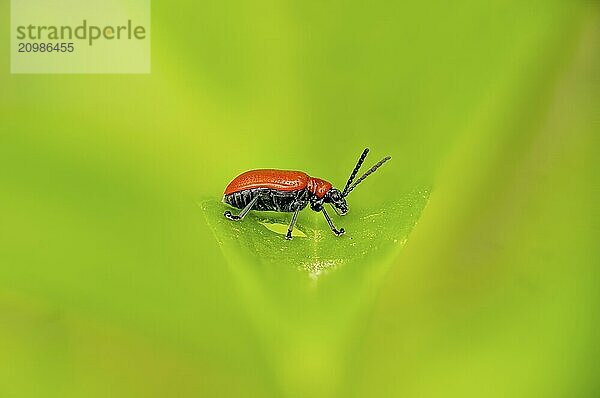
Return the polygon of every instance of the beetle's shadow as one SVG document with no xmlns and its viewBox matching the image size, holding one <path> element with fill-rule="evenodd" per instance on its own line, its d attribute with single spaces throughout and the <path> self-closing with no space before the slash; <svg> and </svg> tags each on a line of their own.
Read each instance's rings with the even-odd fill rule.
<svg viewBox="0 0 600 398">
<path fill-rule="evenodd" d="M 345 228 L 346 234 L 339 237 L 334 235 L 321 215 L 306 209 L 299 214 L 292 240 L 286 240 L 285 236 L 292 214 L 286 213 L 252 211 L 241 221 L 231 221 L 222 216 L 225 211 L 232 208 L 216 200 L 206 200 L 200 203 L 206 221 L 227 259 L 237 262 L 242 261 L 278 267 L 287 266 L 301 270 L 314 279 L 328 271 L 356 262 L 367 256 L 389 254 L 402 247 L 420 215 L 427 202 L 429 194 L 427 190 L 418 190 L 400 196 L 399 200 L 376 209 L 353 209 L 346 217 L 336 217 L 336 226 Z"/>
</svg>

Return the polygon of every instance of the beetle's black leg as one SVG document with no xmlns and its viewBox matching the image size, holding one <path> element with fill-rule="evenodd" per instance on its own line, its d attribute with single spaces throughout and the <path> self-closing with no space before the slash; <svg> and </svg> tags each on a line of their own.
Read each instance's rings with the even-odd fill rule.
<svg viewBox="0 0 600 398">
<path fill-rule="evenodd" d="M 294 213 L 286 235 L 286 239 L 289 240 L 293 239 L 292 238 L 292 234 L 297 218 L 299 212 L 301 208 L 302 207 L 298 206 Z"/>
<path fill-rule="evenodd" d="M 233 221 L 237 221 L 242 220 L 245 216 L 257 202 L 259 198 L 259 195 L 256 195 L 240 212 L 238 215 L 233 215 L 230 210 L 225 211 L 224 216 L 228 219 Z"/>
<path fill-rule="evenodd" d="M 338 210 L 334 205 L 330 204 L 331 206 L 331 207 L 338 216 L 342 216 L 345 214 L 341 214 Z"/>
<path fill-rule="evenodd" d="M 333 233 L 337 236 L 339 236 L 345 233 L 345 230 L 342 228 L 341 227 L 338 231 L 335 227 L 332 221 L 326 211 L 324 207 L 323 206 L 322 211 L 323 213 L 325 218 L 329 225 Z"/>
</svg>

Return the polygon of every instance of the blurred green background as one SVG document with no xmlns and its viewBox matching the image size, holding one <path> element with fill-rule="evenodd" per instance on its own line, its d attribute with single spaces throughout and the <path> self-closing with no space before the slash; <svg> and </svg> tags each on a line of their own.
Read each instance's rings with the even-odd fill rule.
<svg viewBox="0 0 600 398">
<path fill-rule="evenodd" d="M 152 2 L 152 73 L 148 75 L 9 75 L 9 1 L 0 4 L 0 71 L 0 397 L 196 397 L 200 396 L 347 397 L 385 396 L 424 397 L 597 397 L 600 393 L 598 335 L 598 240 L 600 236 L 598 139 L 600 115 L 600 3 L 576 0 L 419 2 L 284 2 L 280 1 Z M 394 160 L 351 197 L 352 208 L 382 209 L 416 189 L 429 189 L 429 200 L 402 250 L 362 257 L 351 266 L 334 269 L 315 281 L 288 265 L 291 257 L 269 267 L 234 247 L 219 245 L 199 202 L 220 199 L 228 180 L 246 169 L 264 167 L 300 169 L 342 185 L 359 153 L 368 144 L 375 159 L 391 153 Z"/>
</svg>

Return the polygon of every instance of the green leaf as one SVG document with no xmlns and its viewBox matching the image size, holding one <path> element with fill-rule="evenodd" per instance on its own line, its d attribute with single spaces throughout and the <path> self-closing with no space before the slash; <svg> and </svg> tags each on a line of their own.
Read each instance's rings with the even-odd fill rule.
<svg viewBox="0 0 600 398">
<path fill-rule="evenodd" d="M 223 214 L 229 207 L 213 199 L 201 203 L 204 215 L 226 259 L 250 318 L 263 345 L 281 384 L 297 392 L 302 396 L 327 396 L 335 393 L 339 386 L 339 370 L 345 367 L 344 353 L 349 342 L 355 339 L 362 329 L 378 287 L 393 260 L 405 244 L 428 201 L 429 191 L 424 189 L 397 194 L 396 200 L 377 208 L 362 208 L 356 205 L 344 218 L 336 217 L 333 221 L 347 233 L 339 237 L 333 235 L 322 215 L 308 210 L 302 211 L 297 222 L 298 230 L 291 241 L 284 239 L 291 213 L 250 212 L 243 221 L 234 222 L 226 219 Z"/>
<path fill-rule="evenodd" d="M 382 257 L 396 251 L 404 245 L 410 232 L 416 223 L 427 201 L 429 195 L 427 190 L 417 190 L 400 195 L 397 200 L 379 208 L 355 208 L 346 216 L 333 221 L 339 227 L 343 227 L 347 232 L 338 238 L 332 233 L 322 215 L 306 209 L 300 213 L 291 241 L 284 239 L 291 217 L 291 213 L 262 212 L 250 212 L 243 221 L 234 222 L 226 219 L 222 214 L 229 207 L 215 200 L 207 200 L 201 203 L 207 222 L 226 255 L 264 264 L 294 268 L 303 271 L 314 279 L 327 272 L 359 262 L 365 266 Z"/>
</svg>

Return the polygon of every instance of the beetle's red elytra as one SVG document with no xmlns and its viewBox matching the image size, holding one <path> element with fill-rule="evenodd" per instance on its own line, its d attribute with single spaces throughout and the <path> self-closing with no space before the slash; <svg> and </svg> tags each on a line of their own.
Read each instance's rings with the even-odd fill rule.
<svg viewBox="0 0 600 398">
<path fill-rule="evenodd" d="M 294 191 L 307 189 L 313 194 L 320 198 L 324 197 L 327 192 L 332 188 L 332 184 L 322 179 L 310 177 L 305 172 L 270 169 L 258 169 L 245 172 L 236 177 L 227 187 L 224 193 L 225 195 L 249 189 L 262 188 L 267 188 L 280 191 Z"/>
<path fill-rule="evenodd" d="M 223 201 L 227 204 L 242 210 L 238 215 L 233 215 L 228 209 L 223 215 L 231 221 L 241 221 L 250 210 L 289 212 L 294 213 L 286 235 L 286 239 L 292 239 L 292 233 L 299 211 L 303 209 L 310 203 L 311 209 L 315 211 L 322 212 L 330 228 L 337 237 L 345 232 L 343 228 L 337 230 L 325 209 L 324 204 L 326 203 L 332 206 L 336 213 L 343 216 L 348 212 L 348 207 L 345 199 L 356 186 L 390 159 L 390 156 L 385 157 L 360 177 L 356 182 L 352 183 L 370 149 L 366 148 L 362 153 L 342 192 L 332 186 L 330 182 L 309 175 L 300 171 L 269 169 L 250 170 L 239 175 L 231 181 L 225 189 Z"/>
</svg>

